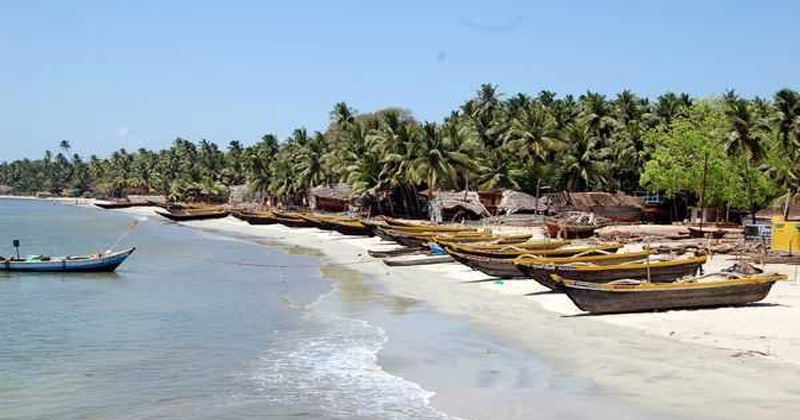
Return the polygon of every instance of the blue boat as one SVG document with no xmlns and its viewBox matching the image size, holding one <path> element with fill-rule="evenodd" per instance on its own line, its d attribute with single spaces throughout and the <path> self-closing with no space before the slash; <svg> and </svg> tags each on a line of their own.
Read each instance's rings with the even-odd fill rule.
<svg viewBox="0 0 800 420">
<path fill-rule="evenodd" d="M 128 249 L 114 252 L 108 251 L 102 254 L 96 254 L 81 256 L 47 257 L 48 256 L 32 256 L 24 259 L 11 257 L 7 258 L 0 256 L 0 271 L 27 272 L 112 272 L 130 256 L 137 249 L 133 247 Z"/>
</svg>

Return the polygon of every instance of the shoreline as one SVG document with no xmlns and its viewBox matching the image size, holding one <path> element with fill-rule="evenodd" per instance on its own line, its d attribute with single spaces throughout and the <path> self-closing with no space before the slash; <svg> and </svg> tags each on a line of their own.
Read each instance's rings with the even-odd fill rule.
<svg viewBox="0 0 800 420">
<path fill-rule="evenodd" d="M 408 267 L 389 267 L 366 255 L 367 249 L 379 245 L 380 239 L 348 237 L 315 229 L 292 229 L 281 226 L 253 226 L 232 218 L 182 223 L 193 228 L 259 237 L 319 250 L 331 264 L 343 265 L 380 280 L 390 294 L 423 301 L 441 312 L 466 318 L 472 324 L 493 335 L 533 350 L 558 371 L 589 379 L 619 396 L 623 402 L 680 416 L 696 416 L 704 418 L 785 418 L 786 413 L 800 408 L 800 397 L 792 390 L 800 373 L 798 331 L 791 328 L 792 314 L 799 309 L 795 305 L 763 306 L 592 317 L 579 315 L 565 296 L 546 292 L 533 281 L 507 280 L 502 282 L 486 281 L 488 276 L 456 264 Z M 725 336 L 745 326 L 740 321 L 749 319 L 751 329 L 764 314 L 769 311 L 769 317 L 784 320 L 771 334 L 783 333 L 788 323 L 788 336 L 757 336 L 755 342 L 770 346 L 774 353 L 762 352 L 749 337 Z M 788 282 L 777 285 L 766 301 L 796 299 L 800 288 Z M 155 216 L 151 208 L 135 208 L 122 211 L 143 216 Z M 732 314 L 740 314 L 735 322 L 725 321 Z"/>
</svg>

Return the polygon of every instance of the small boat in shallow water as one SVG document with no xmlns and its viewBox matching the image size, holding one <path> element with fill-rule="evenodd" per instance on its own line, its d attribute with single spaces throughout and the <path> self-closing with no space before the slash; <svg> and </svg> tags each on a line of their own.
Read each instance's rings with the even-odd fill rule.
<svg viewBox="0 0 800 420">
<path fill-rule="evenodd" d="M 25 272 L 112 272 L 130 256 L 135 251 L 135 247 L 120 251 L 82 256 L 49 257 L 43 256 L 34 256 L 24 259 L 8 258 L 0 257 L 0 271 Z"/>
<path fill-rule="evenodd" d="M 711 275 L 693 279 L 671 283 L 652 283 L 633 280 L 623 280 L 606 284 L 589 283 L 564 279 L 556 276 L 555 280 L 561 282 L 568 296 L 579 309 L 596 314 L 651 311 L 742 305 L 759 301 L 765 298 L 776 281 L 786 280 L 788 276 L 777 274 L 753 276 L 732 275 L 728 273 L 715 274 L 720 278 L 715 280 L 708 279 Z"/>
</svg>

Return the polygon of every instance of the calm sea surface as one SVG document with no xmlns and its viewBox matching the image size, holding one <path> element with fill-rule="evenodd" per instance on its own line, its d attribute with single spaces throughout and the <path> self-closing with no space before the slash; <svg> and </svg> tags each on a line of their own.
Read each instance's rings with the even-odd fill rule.
<svg viewBox="0 0 800 420">
<path fill-rule="evenodd" d="M 507 378 L 509 403 L 553 408 L 574 418 L 596 418 L 597 406 L 615 415 L 632 413 L 599 399 L 591 383 L 555 376 L 528 352 L 507 347 L 471 329 L 468 323 L 433 312 L 420 303 L 383 294 L 379 283 L 345 270 L 321 267 L 321 257 L 308 251 L 263 243 L 251 237 L 227 237 L 149 218 L 45 202 L 0 200 L 0 254 L 12 254 L 11 240 L 21 239 L 23 254 L 74 255 L 103 251 L 127 232 L 117 248 L 135 245 L 139 250 L 113 274 L 65 275 L 0 273 L 0 419 L 248 419 L 257 418 L 336 419 L 455 419 L 430 405 L 431 392 L 406 377 L 438 389 L 456 388 L 489 389 Z M 455 407 L 460 417 L 469 417 L 471 405 L 491 406 L 451 395 L 446 406 Z M 138 226 L 129 232 L 129 223 L 138 219 Z"/>
</svg>

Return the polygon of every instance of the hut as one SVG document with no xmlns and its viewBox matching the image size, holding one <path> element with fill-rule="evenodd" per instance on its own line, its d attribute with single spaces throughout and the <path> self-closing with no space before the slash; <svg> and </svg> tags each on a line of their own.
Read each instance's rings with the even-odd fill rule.
<svg viewBox="0 0 800 420">
<path fill-rule="evenodd" d="M 10 195 L 13 191 L 14 190 L 13 187 L 5 185 L 0 185 L 0 195 Z"/>
<path fill-rule="evenodd" d="M 482 203 L 478 192 L 472 191 L 438 191 L 433 194 L 433 199 L 429 201 L 429 212 L 431 220 L 439 222 L 446 221 L 457 221 L 469 219 L 477 219 L 491 215 Z M 425 191 L 420 194 L 430 198 L 430 191 Z"/>
<path fill-rule="evenodd" d="M 540 197 L 538 198 L 523 192 L 511 190 L 505 190 L 497 207 L 497 214 L 502 214 L 509 215 L 521 213 L 526 214 L 547 214 L 548 208 L 548 201 L 547 197 Z"/>
<path fill-rule="evenodd" d="M 338 212 L 348 211 L 356 196 L 352 189 L 346 184 L 341 183 L 331 186 L 321 186 L 310 189 L 308 193 L 308 203 L 310 208 L 317 211 Z"/>
<path fill-rule="evenodd" d="M 645 204 L 643 198 L 630 196 L 620 192 L 614 194 L 605 192 L 582 192 L 578 193 L 563 192 L 559 193 L 550 193 L 545 195 L 548 201 L 548 205 L 551 212 L 558 213 L 573 211 L 589 212 L 619 222 L 637 222 L 641 220 Z"/>
</svg>

